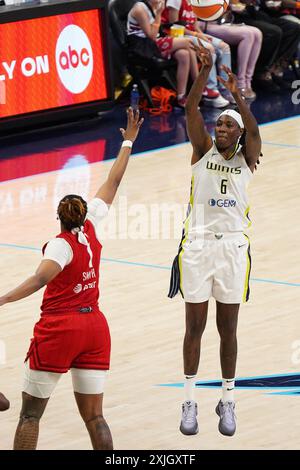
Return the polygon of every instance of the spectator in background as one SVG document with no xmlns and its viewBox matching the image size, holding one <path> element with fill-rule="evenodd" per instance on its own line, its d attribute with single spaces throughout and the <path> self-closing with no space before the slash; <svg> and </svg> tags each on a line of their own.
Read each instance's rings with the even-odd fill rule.
<svg viewBox="0 0 300 470">
<path fill-rule="evenodd" d="M 136 2 L 128 14 L 127 28 L 129 48 L 134 48 L 141 38 L 148 38 L 155 42 L 163 58 L 167 59 L 174 57 L 177 62 L 177 106 L 184 108 L 186 100 L 186 91 L 189 73 L 193 81 L 198 76 L 198 67 L 197 58 L 192 41 L 185 38 L 179 38 L 163 37 L 159 36 L 159 32 L 161 24 L 161 14 L 165 6 L 165 2 L 158 0 L 145 0 Z"/>
<path fill-rule="evenodd" d="M 238 22 L 257 27 L 263 32 L 263 42 L 260 56 L 257 65 L 256 73 L 257 83 L 260 88 L 272 91 L 278 91 L 282 88 L 288 88 L 291 86 L 285 82 L 282 77 L 283 73 L 282 65 L 292 57 L 297 49 L 300 37 L 300 26 L 296 23 L 277 15 L 277 7 L 268 7 L 268 1 L 262 0 L 241 0 L 246 6 L 244 11 L 235 15 Z"/>
<path fill-rule="evenodd" d="M 237 46 L 237 74 L 238 86 L 243 97 L 247 99 L 254 99 L 256 96 L 252 88 L 252 80 L 257 60 L 260 52 L 262 41 L 262 34 L 260 30 L 255 27 L 244 25 L 233 24 L 233 17 L 229 9 L 228 14 L 217 21 L 211 22 L 206 22 L 200 21 L 199 24 L 203 31 L 221 39 L 231 46 Z"/>
<path fill-rule="evenodd" d="M 203 33 L 197 23 L 197 19 L 193 11 L 189 0 L 166 0 L 166 6 L 162 13 L 162 24 L 168 24 L 179 23 L 185 27 L 184 33 L 186 37 L 192 37 L 197 44 L 198 38 L 201 42 L 201 44 L 209 50 L 212 56 L 213 64 L 206 87 L 203 93 L 203 102 L 213 107 L 220 108 L 224 107 L 231 102 L 235 102 L 232 96 L 225 87 L 221 86 L 221 95 L 218 89 L 217 70 L 216 63 L 220 67 L 224 64 L 231 69 L 231 56 L 230 47 L 223 41 Z M 224 72 L 220 69 L 220 73 L 226 78 Z"/>
<path fill-rule="evenodd" d="M 278 8 L 270 8 L 270 6 L 268 1 L 265 2 L 268 8 L 267 12 L 271 15 L 270 16 L 280 17 L 293 22 L 300 24 L 300 1 L 290 0 L 282 0 L 280 5 L 278 5 Z"/>
</svg>

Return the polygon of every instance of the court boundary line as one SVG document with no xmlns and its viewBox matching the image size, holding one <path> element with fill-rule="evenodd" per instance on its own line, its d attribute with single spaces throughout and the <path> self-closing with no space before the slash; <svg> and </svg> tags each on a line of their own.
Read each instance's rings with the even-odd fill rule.
<svg viewBox="0 0 300 470">
<path fill-rule="evenodd" d="M 101 261 L 121 264 L 140 267 L 156 269 L 171 271 L 171 266 L 164 266 L 153 264 L 144 263 L 125 260 L 113 258 L 109 258 L 103 257 Z M 282 285 L 292 287 L 300 287 L 300 283 L 294 282 L 281 281 L 269 279 L 261 278 L 250 278 L 250 282 L 256 282 L 273 284 L 278 285 Z M 23 245 L 12 244 L 4 243 L 0 243 L 0 248 L 22 249 L 30 251 L 41 252 L 41 249 L 39 248 Z"/>
</svg>

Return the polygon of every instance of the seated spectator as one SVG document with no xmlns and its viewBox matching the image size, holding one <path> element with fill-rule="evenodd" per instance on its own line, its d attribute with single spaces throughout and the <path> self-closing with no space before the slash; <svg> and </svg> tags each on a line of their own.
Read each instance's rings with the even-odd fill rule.
<svg viewBox="0 0 300 470">
<path fill-rule="evenodd" d="M 281 88 L 288 88 L 291 86 L 282 79 L 283 72 L 282 68 L 282 64 L 286 63 L 295 53 L 297 49 L 300 37 L 300 26 L 296 23 L 288 20 L 277 15 L 276 8 L 267 7 L 268 0 L 241 0 L 246 6 L 244 11 L 235 15 L 238 22 L 257 27 L 263 32 L 263 42 L 261 52 L 258 60 L 256 74 L 259 87 L 265 89 L 272 91 L 277 91 Z"/>
<path fill-rule="evenodd" d="M 226 43 L 219 39 L 204 34 L 201 30 L 197 23 L 197 19 L 193 11 L 189 0 L 166 0 L 166 7 L 162 13 L 162 24 L 172 24 L 177 22 L 185 27 L 185 36 L 194 38 L 196 46 L 199 38 L 202 45 L 208 49 L 211 53 L 213 61 L 213 66 L 208 79 L 207 86 L 203 93 L 203 99 L 204 103 L 213 107 L 220 108 L 224 107 L 231 102 L 235 102 L 231 94 L 221 85 L 220 88 L 222 93 L 221 95 L 218 89 L 217 71 L 216 62 L 219 66 L 225 65 L 231 68 L 231 55 L 230 48 Z M 226 74 L 220 69 L 220 72 L 226 80 Z"/>
<path fill-rule="evenodd" d="M 127 29 L 129 48 L 134 48 L 136 42 L 141 38 L 147 38 L 156 43 L 162 57 L 166 59 L 173 57 L 177 60 L 177 105 L 184 108 L 186 100 L 186 91 L 189 74 L 194 81 L 198 74 L 198 67 L 197 58 L 192 41 L 185 38 L 160 37 L 159 32 L 161 21 L 161 14 L 165 6 L 164 1 L 156 0 L 145 0 L 136 2 L 128 14 Z"/>
<path fill-rule="evenodd" d="M 267 0 L 265 2 L 265 10 L 272 16 L 280 17 L 293 22 L 300 24 L 300 1 L 290 0 L 282 0 L 279 5 L 272 7 Z"/>
<path fill-rule="evenodd" d="M 256 95 L 252 88 L 252 80 L 256 64 L 260 51 L 263 37 L 261 32 L 258 28 L 246 25 L 233 24 L 233 18 L 230 18 L 230 9 L 229 11 L 228 20 L 221 18 L 221 21 L 207 22 L 200 21 L 199 24 L 203 31 L 221 39 L 231 46 L 237 46 L 237 71 L 238 85 L 243 96 L 248 99 L 254 99 Z"/>
</svg>

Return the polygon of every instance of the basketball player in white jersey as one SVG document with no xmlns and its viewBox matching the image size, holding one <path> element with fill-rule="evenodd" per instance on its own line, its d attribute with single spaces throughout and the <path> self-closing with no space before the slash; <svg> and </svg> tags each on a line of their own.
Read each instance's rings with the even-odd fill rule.
<svg viewBox="0 0 300 470">
<path fill-rule="evenodd" d="M 251 265 L 249 239 L 244 233 L 250 223 L 246 189 L 251 179 L 261 152 L 261 140 L 257 123 L 254 117 L 240 93 L 235 76 L 228 67 L 222 67 L 228 76 L 228 80 L 218 79 L 233 95 L 240 113 L 233 110 L 226 110 L 219 115 L 216 124 L 214 142 L 206 129 L 204 121 L 198 107 L 212 64 L 211 53 L 200 45 L 198 53 L 203 66 L 190 91 L 186 105 L 186 113 L 188 133 L 193 147 L 191 197 L 178 254 L 173 264 L 169 297 L 173 297 L 179 289 L 185 301 L 186 319 L 186 329 L 183 348 L 185 383 L 185 400 L 182 406 L 181 432 L 186 435 L 196 434 L 198 430 L 197 415 L 197 404 L 194 399 L 194 391 L 200 356 L 201 339 L 206 325 L 209 298 L 213 297 L 216 301 L 217 326 L 220 337 L 220 357 L 222 373 L 222 397 L 215 409 L 220 418 L 219 430 L 223 435 L 232 436 L 236 431 L 234 393 L 234 386 L 237 352 L 237 340 L 236 335 L 239 306 L 242 301 L 247 301 L 249 296 L 249 278 Z M 242 136 L 243 145 L 239 145 Z"/>
</svg>

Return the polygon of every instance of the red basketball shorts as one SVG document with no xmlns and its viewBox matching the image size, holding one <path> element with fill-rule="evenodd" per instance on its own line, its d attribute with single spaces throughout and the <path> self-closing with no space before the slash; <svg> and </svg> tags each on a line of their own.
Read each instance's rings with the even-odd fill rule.
<svg viewBox="0 0 300 470">
<path fill-rule="evenodd" d="M 110 353 L 111 345 L 109 329 L 106 319 L 100 311 L 86 313 L 50 314 L 42 314 L 41 318 L 36 324 L 34 328 L 34 335 L 28 352 L 25 361 L 30 360 L 29 364 L 31 369 L 60 373 L 64 373 L 72 368 L 87 369 L 108 370 L 110 363 Z"/>
<path fill-rule="evenodd" d="M 173 45 L 173 38 L 171 37 L 164 37 L 156 39 L 156 43 L 158 47 L 163 58 L 168 59 L 172 58 L 171 57 L 171 52 Z"/>
</svg>

